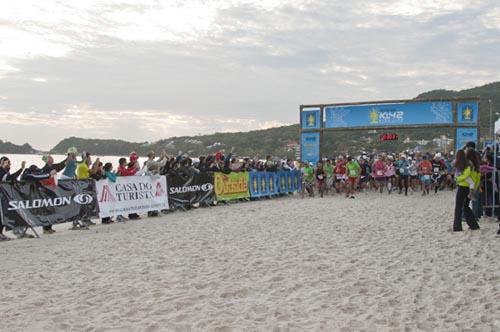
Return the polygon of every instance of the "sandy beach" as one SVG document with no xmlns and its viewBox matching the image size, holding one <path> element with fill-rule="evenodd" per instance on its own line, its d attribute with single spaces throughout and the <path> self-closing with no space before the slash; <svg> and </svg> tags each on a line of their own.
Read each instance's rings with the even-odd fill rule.
<svg viewBox="0 0 500 332">
<path fill-rule="evenodd" d="M 460 233 L 451 233 L 454 197 L 450 191 L 427 197 L 369 194 L 350 200 L 338 195 L 324 198 L 302 199 L 295 197 L 234 204 L 171 214 L 162 217 L 130 221 L 125 224 L 97 225 L 87 231 L 69 231 L 69 224 L 58 225 L 56 234 L 38 239 L 16 240 L 0 244 L 2 290 L 0 300 L 2 311 L 0 331 L 417 331 L 500 331 L 500 239 L 495 234 L 499 224 L 488 221 L 480 222 L 481 230 Z"/>
</svg>

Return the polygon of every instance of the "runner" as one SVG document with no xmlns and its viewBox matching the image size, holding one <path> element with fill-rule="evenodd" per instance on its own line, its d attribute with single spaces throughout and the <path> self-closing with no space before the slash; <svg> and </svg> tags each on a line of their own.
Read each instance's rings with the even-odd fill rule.
<svg viewBox="0 0 500 332">
<path fill-rule="evenodd" d="M 438 190 L 441 189 L 441 186 L 443 182 L 445 176 L 445 172 L 446 168 L 443 161 L 441 159 L 441 155 L 440 153 L 436 153 L 433 159 L 432 164 L 432 174 L 431 178 L 432 182 L 432 186 L 434 189 L 434 193 L 437 194 Z"/>
<path fill-rule="evenodd" d="M 341 193 L 344 189 L 345 188 L 346 174 L 346 166 L 345 168 L 346 163 L 342 155 L 340 155 L 337 159 L 335 165 L 334 173 L 335 175 L 335 185 L 337 193 Z"/>
<path fill-rule="evenodd" d="M 423 156 L 422 158 L 422 162 L 419 164 L 418 169 L 420 176 L 422 184 L 422 196 L 428 195 L 431 186 L 432 164 L 428 159 L 427 161 L 427 156 Z"/>
<path fill-rule="evenodd" d="M 391 194 L 394 185 L 396 174 L 396 169 L 394 163 L 394 157 L 390 154 L 387 158 L 387 163 L 386 161 L 387 167 L 385 172 L 388 194 Z"/>
<path fill-rule="evenodd" d="M 314 197 L 314 188 L 313 190 L 315 176 L 314 175 L 314 170 L 312 166 L 312 162 L 310 165 L 307 161 L 303 163 L 303 167 L 301 168 L 302 178 L 301 198 L 304 198 L 305 194 L 305 191 L 307 191 L 310 197 Z"/>
<path fill-rule="evenodd" d="M 329 191 L 334 188 L 334 168 L 332 164 L 332 160 L 331 159 L 327 159 L 325 166 L 324 164 L 324 168 L 326 175 L 326 183 L 325 194 L 327 194 L 328 196 Z"/>
<path fill-rule="evenodd" d="M 383 188 L 385 187 L 386 183 L 386 178 L 385 174 L 387 170 L 387 165 L 385 161 L 385 156 L 382 154 L 380 154 L 373 164 L 372 167 L 372 175 L 375 181 L 377 187 L 381 194 L 383 193 Z"/>
<path fill-rule="evenodd" d="M 398 180 L 399 194 L 402 194 L 403 186 L 405 190 L 405 196 L 409 195 L 408 194 L 409 180 L 409 169 L 410 165 L 404 154 L 402 152 L 399 159 L 396 163 L 396 165 L 399 177 Z"/>
<path fill-rule="evenodd" d="M 317 163 L 317 167 L 315 173 L 316 181 L 319 193 L 321 198 L 323 197 L 326 185 L 326 173 L 323 166 L 323 163 L 324 162 L 320 161 Z"/>
<path fill-rule="evenodd" d="M 410 184 L 411 192 L 412 195 L 417 189 L 418 173 L 416 162 L 416 161 L 411 158 L 413 157 L 408 157 L 409 167 L 408 166 Z"/>
<path fill-rule="evenodd" d="M 364 155 L 360 158 L 359 163 L 361 168 L 359 186 L 362 191 L 365 192 L 368 187 L 370 179 L 371 167 L 369 163 L 369 158 L 365 155 Z"/>
<path fill-rule="evenodd" d="M 347 162 L 346 166 L 348 179 L 347 184 L 348 186 L 346 192 L 346 197 L 350 197 L 351 199 L 355 198 L 354 194 L 358 181 L 361 172 L 361 168 L 357 161 L 351 157 L 350 156 L 347 158 Z"/>
</svg>

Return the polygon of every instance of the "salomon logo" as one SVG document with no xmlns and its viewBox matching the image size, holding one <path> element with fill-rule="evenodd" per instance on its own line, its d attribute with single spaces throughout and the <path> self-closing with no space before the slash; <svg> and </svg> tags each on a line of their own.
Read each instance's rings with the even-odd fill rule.
<svg viewBox="0 0 500 332">
<path fill-rule="evenodd" d="M 204 183 L 206 184 L 202 184 L 201 189 L 203 191 L 209 191 L 213 190 L 213 185 L 210 183 Z"/>
<path fill-rule="evenodd" d="M 73 198 L 74 202 L 75 202 L 81 205 L 85 205 L 89 204 L 93 201 L 93 197 L 91 195 L 87 194 L 80 194 L 78 195 L 77 195 Z"/>
<path fill-rule="evenodd" d="M 202 191 L 203 192 L 210 191 L 213 189 L 213 185 L 210 183 L 205 183 L 201 185 L 197 185 L 178 187 L 171 187 L 169 191 L 170 194 L 182 194 L 187 193 L 198 192 Z"/>
</svg>

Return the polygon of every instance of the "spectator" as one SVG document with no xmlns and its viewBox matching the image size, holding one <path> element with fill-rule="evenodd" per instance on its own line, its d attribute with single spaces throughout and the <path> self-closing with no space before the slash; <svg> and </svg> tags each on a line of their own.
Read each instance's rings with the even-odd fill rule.
<svg viewBox="0 0 500 332">
<path fill-rule="evenodd" d="M 462 215 L 465 215 L 466 222 L 471 230 L 479 229 L 479 226 L 470 207 L 469 190 L 469 183 L 465 180 L 470 177 L 474 179 L 473 171 L 475 167 L 469 158 L 467 158 L 464 150 L 459 150 L 456 155 L 455 166 L 457 172 L 456 175 L 457 189 L 455 205 L 455 209 L 453 227 L 453 231 L 456 232 L 462 231 Z"/>
<path fill-rule="evenodd" d="M 99 169 L 100 160 L 97 157 L 96 161 L 92 167 L 92 170 L 90 167 L 92 164 L 92 159 L 90 153 L 85 153 L 81 155 L 84 160 L 85 161 L 77 165 L 76 174 L 78 180 L 86 180 L 92 177 L 94 180 L 99 180 L 102 174 Z M 96 224 L 90 219 L 89 212 L 87 211 L 82 219 L 80 224 L 77 220 L 73 224 L 73 229 L 84 229 L 88 227 Z"/>
<path fill-rule="evenodd" d="M 45 162 L 44 166 L 41 170 L 41 174 L 49 174 L 53 172 L 54 170 L 57 174 L 58 173 L 63 170 L 66 166 L 66 159 L 58 163 L 55 163 L 53 157 L 50 155 L 44 155 L 41 160 Z M 52 225 L 48 225 L 50 226 L 43 226 L 43 233 L 46 234 L 51 234 L 55 233 L 55 230 L 53 230 Z M 49 181 L 50 180 L 48 184 L 56 185 L 57 178 L 55 176 L 53 177 L 49 177 Z"/>
<path fill-rule="evenodd" d="M 67 152 L 67 157 L 65 167 L 61 176 L 61 179 L 75 179 L 76 177 L 76 171 L 78 164 L 76 157 L 77 151 L 76 147 L 70 147 Z M 80 160 L 80 164 L 81 163 L 85 162 L 83 157 L 81 162 Z"/>
<path fill-rule="evenodd" d="M 0 181 L 6 182 L 9 181 L 16 181 L 20 175 L 21 175 L 25 168 L 26 164 L 24 160 L 21 164 L 21 168 L 14 173 L 10 173 L 11 162 L 10 162 L 9 158 L 5 157 L 1 157 L 3 158 L 0 158 Z"/>
<path fill-rule="evenodd" d="M 120 165 L 119 171 L 121 177 L 122 176 L 131 176 L 138 175 L 138 173 L 140 169 L 139 161 L 138 160 L 139 158 L 137 153 L 136 152 L 132 152 L 129 157 L 129 162 L 126 168 L 124 168 L 124 165 Z M 136 220 L 140 219 L 140 217 L 137 213 L 133 213 L 128 215 L 129 220 Z M 120 164 L 124 160 L 120 159 L 120 160 Z"/>
<path fill-rule="evenodd" d="M 0 180 L 3 181 L 16 181 L 17 179 L 22 173 L 25 168 L 26 161 L 23 161 L 20 169 L 14 173 L 11 174 L 10 171 L 11 164 L 9 159 L 7 157 L 3 157 L 1 158 L 0 159 Z M 0 223 L 0 241 L 6 241 L 11 239 L 3 234 L 4 225 Z"/>
</svg>

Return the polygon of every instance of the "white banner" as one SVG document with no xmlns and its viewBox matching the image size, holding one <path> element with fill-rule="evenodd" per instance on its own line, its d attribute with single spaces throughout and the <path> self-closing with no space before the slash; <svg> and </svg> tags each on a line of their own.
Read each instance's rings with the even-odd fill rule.
<svg viewBox="0 0 500 332">
<path fill-rule="evenodd" d="M 101 218 L 136 213 L 141 213 L 169 209 L 167 191 L 166 176 L 160 176 L 154 177 L 146 176 L 130 176 L 126 177 L 118 177 L 116 182 L 112 182 L 108 180 L 96 181 L 97 196 L 99 208 L 99 215 Z"/>
</svg>

